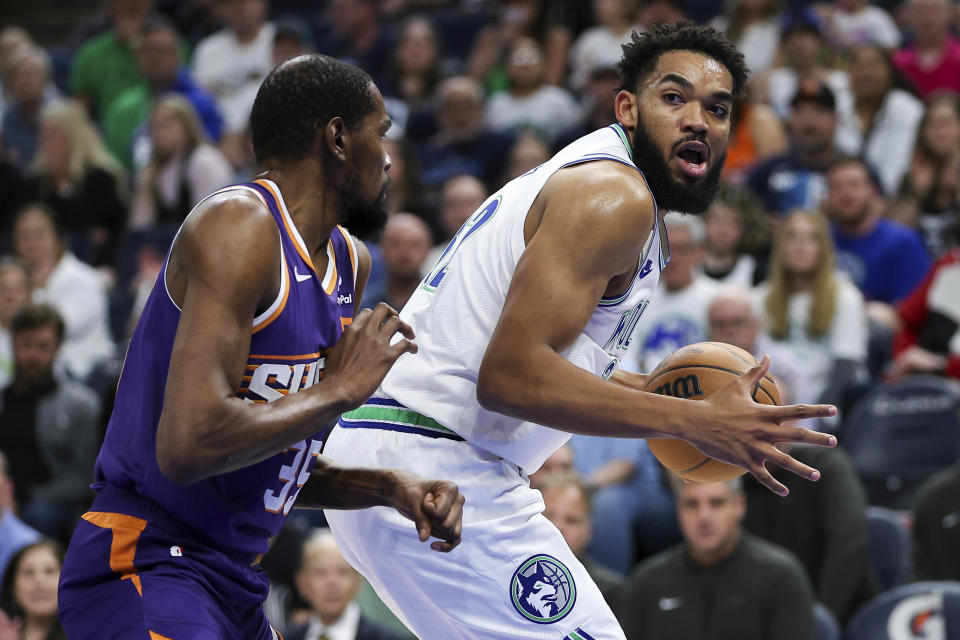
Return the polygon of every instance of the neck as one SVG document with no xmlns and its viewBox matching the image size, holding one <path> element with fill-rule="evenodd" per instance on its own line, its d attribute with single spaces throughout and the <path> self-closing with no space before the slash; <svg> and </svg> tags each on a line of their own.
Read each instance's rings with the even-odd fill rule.
<svg viewBox="0 0 960 640">
<path fill-rule="evenodd" d="M 799 293 L 812 290 L 815 280 L 815 273 L 805 274 L 799 274 L 795 273 L 788 275 L 787 280 L 789 293 Z"/>
<path fill-rule="evenodd" d="M 336 614 L 326 613 L 319 613 L 317 614 L 319 618 L 325 627 L 329 627 L 333 625 L 339 621 L 343 615 L 345 611 L 342 611 Z"/>
<path fill-rule="evenodd" d="M 852 236 L 862 236 L 867 234 L 875 228 L 879 220 L 880 212 L 874 207 L 870 207 L 864 215 L 858 220 L 838 224 L 839 228 L 845 235 Z"/>
<path fill-rule="evenodd" d="M 163 79 L 156 79 L 148 80 L 148 85 L 151 93 L 158 96 L 168 91 L 176 81 L 175 75 L 173 78 Z"/>
<path fill-rule="evenodd" d="M 736 532 L 717 549 L 706 551 L 699 551 L 688 547 L 688 551 L 691 559 L 695 564 L 703 568 L 712 568 L 729 557 L 736 549 L 742 538 L 742 531 L 738 528 Z"/>
<path fill-rule="evenodd" d="M 821 149 L 811 150 L 797 150 L 797 157 L 801 165 L 810 169 L 825 169 L 835 157 L 836 151 L 832 144 Z"/>
<path fill-rule="evenodd" d="M 23 638 L 26 640 L 42 640 L 47 637 L 52 629 L 56 619 L 55 616 L 46 616 L 40 617 L 34 616 L 30 616 L 25 619 L 23 630 Z"/>
<path fill-rule="evenodd" d="M 258 26 L 248 30 L 238 31 L 234 31 L 234 35 L 237 41 L 241 44 L 248 44 L 256 39 L 263 25 Z"/>
<path fill-rule="evenodd" d="M 704 266 L 711 271 L 721 271 L 728 270 L 733 267 L 737 259 L 737 253 L 732 252 L 707 252 L 704 258 Z"/>
<path fill-rule="evenodd" d="M 402 308 L 417 289 L 421 281 L 419 274 L 415 274 L 409 277 L 401 277 L 391 274 L 387 284 L 387 292 L 390 299 L 396 308 Z"/>
<path fill-rule="evenodd" d="M 694 279 L 694 275 L 692 272 L 680 282 L 680 280 L 671 282 L 664 280 L 664 285 L 667 291 L 674 293 L 684 290 L 691 285 Z"/>
<path fill-rule="evenodd" d="M 947 33 L 945 32 L 935 36 L 930 39 L 926 39 L 922 41 L 917 41 L 917 49 L 921 52 L 927 54 L 938 54 L 945 48 L 947 40 Z"/>
<path fill-rule="evenodd" d="M 539 85 L 535 85 L 528 87 L 517 87 L 515 86 L 511 88 L 510 92 L 513 96 L 521 98 L 530 96 L 536 92 L 540 87 Z"/>
<path fill-rule="evenodd" d="M 278 166 L 269 169 L 259 176 L 272 181 L 278 185 L 285 204 L 311 256 L 321 256 L 321 262 L 325 260 L 326 252 L 326 245 L 331 233 L 339 220 L 339 197 L 323 175 L 323 168 L 315 161 L 308 160 L 294 165 Z M 321 270 L 321 265 L 314 259 L 314 265 Z"/>
</svg>

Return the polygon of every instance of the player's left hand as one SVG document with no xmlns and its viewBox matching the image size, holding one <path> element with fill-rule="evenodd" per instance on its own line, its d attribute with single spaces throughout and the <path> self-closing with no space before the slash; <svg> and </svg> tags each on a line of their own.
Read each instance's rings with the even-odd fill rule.
<svg viewBox="0 0 960 640">
<path fill-rule="evenodd" d="M 412 473 L 397 470 L 393 472 L 393 493 L 391 497 L 391 504 L 400 514 L 414 522 L 421 542 L 426 542 L 431 536 L 441 539 L 431 544 L 431 549 L 440 552 L 449 552 L 459 544 L 461 539 L 463 506 L 465 501 L 456 484 L 448 481 L 425 479 Z"/>
</svg>

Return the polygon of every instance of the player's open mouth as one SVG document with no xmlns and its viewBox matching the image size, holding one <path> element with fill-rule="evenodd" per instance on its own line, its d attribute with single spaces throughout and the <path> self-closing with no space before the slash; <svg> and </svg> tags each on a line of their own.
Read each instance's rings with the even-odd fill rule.
<svg viewBox="0 0 960 640">
<path fill-rule="evenodd" d="M 697 179 L 701 178 L 706 174 L 708 169 L 709 149 L 703 142 L 697 141 L 691 141 L 682 144 L 677 148 L 676 155 L 680 170 L 686 175 L 691 178 Z"/>
</svg>

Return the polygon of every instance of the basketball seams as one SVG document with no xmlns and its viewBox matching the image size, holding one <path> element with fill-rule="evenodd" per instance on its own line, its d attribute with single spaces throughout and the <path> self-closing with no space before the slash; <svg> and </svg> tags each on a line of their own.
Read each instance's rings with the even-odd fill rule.
<svg viewBox="0 0 960 640">
<path fill-rule="evenodd" d="M 645 386 L 649 387 L 654 386 L 654 382 L 665 375 L 679 370 L 702 369 L 707 369 L 729 373 L 738 377 L 746 372 L 740 372 L 727 368 L 715 365 L 697 364 L 687 364 L 675 366 L 665 370 L 657 372 L 656 377 L 649 378 Z M 756 402 L 756 396 L 757 390 L 762 390 L 772 405 L 777 405 L 772 395 L 760 382 L 755 387 L 751 396 Z M 775 386 L 775 381 L 768 375 L 764 375 L 762 380 L 766 381 Z M 736 355 L 732 351 L 731 354 Z"/>
</svg>

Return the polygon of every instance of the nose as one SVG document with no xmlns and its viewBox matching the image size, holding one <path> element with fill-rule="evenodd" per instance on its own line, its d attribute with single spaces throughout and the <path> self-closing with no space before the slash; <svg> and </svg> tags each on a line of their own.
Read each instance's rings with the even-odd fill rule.
<svg viewBox="0 0 960 640">
<path fill-rule="evenodd" d="M 681 120 L 681 127 L 682 131 L 700 134 L 706 134 L 708 130 L 708 125 L 701 104 L 696 101 L 691 101 L 686 106 L 683 112 Z"/>
</svg>

